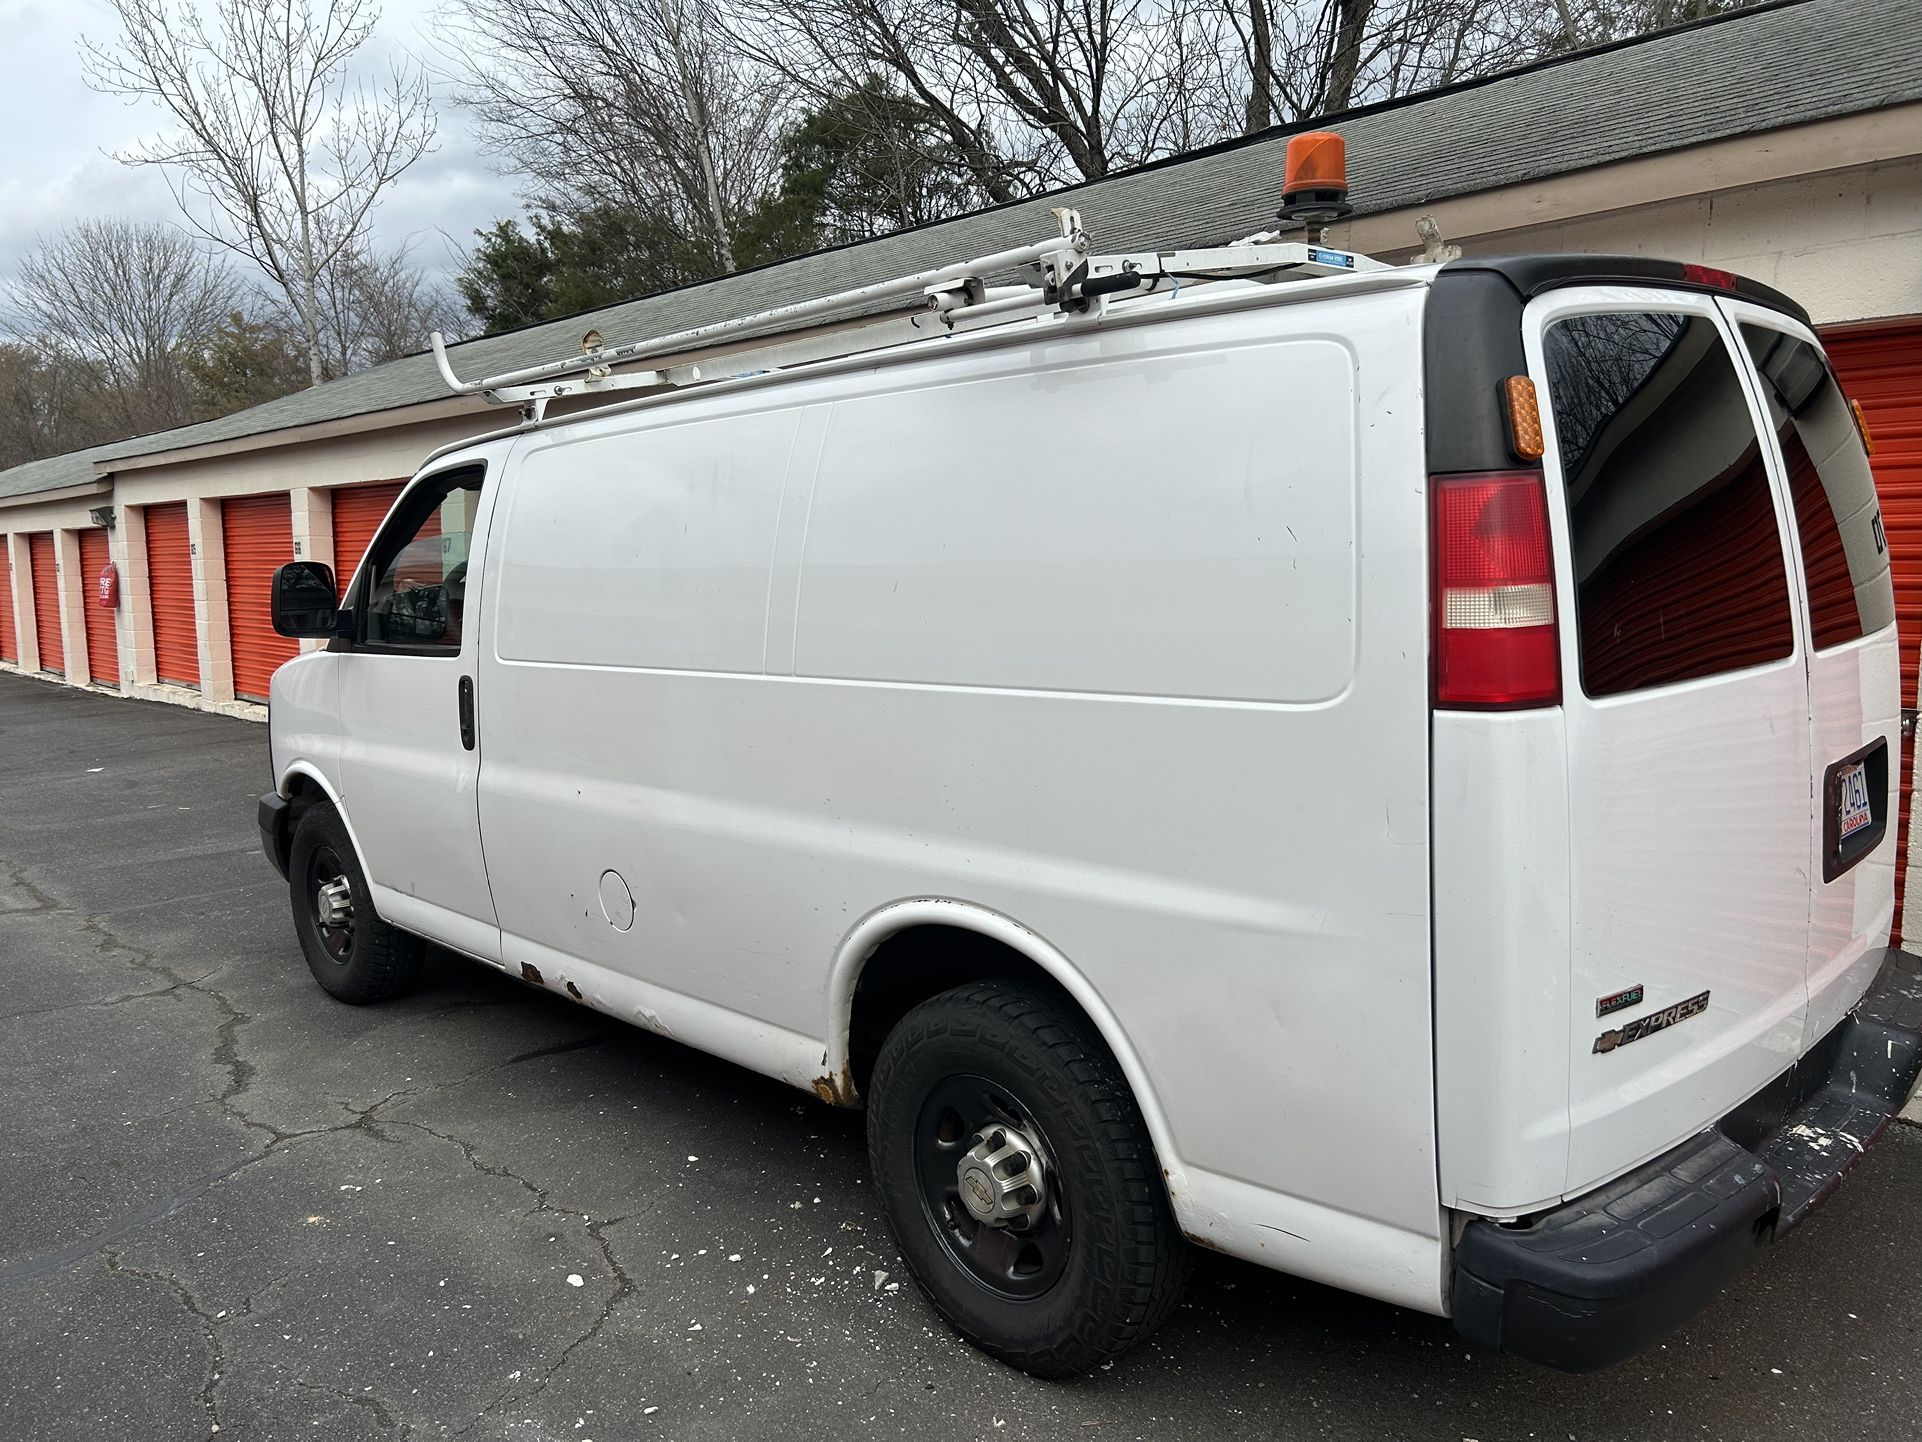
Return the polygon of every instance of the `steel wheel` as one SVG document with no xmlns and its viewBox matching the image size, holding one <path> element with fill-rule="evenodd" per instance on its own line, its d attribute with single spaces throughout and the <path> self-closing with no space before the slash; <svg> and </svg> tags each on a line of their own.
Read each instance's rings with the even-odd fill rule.
<svg viewBox="0 0 1922 1442">
<path fill-rule="evenodd" d="M 339 857 L 331 845 L 321 845 L 310 854 L 305 877 L 314 908 L 313 917 L 317 936 L 327 955 L 340 965 L 347 965 L 353 960 L 354 910 L 351 884 Z"/>
<path fill-rule="evenodd" d="M 309 805 L 296 824 L 289 857 L 288 885 L 297 938 L 310 971 L 321 987 L 338 1000 L 361 1005 L 398 995 L 413 987 L 421 972 L 424 942 L 386 923 L 377 912 L 350 836 L 338 815 L 325 802 Z"/>
<path fill-rule="evenodd" d="M 1083 1014 L 1052 988 L 989 979 L 955 988 L 914 1006 L 888 1031 L 865 1083 L 870 1157 L 879 1196 L 905 1262 L 934 1305 L 963 1337 L 995 1356 L 1040 1376 L 1070 1376 L 1111 1360 L 1151 1331 L 1172 1307 L 1188 1268 L 1188 1252 L 1170 1210 L 1154 1151 L 1124 1078 Z"/>
<path fill-rule="evenodd" d="M 954 1075 L 937 1084 L 924 1100 L 915 1129 L 915 1173 L 927 1221 L 954 1262 L 977 1283 L 998 1296 L 1015 1300 L 1033 1300 L 1056 1286 L 1066 1267 L 1074 1240 L 1070 1212 L 1045 1136 L 1027 1109 L 1005 1089 L 978 1075 Z"/>
</svg>

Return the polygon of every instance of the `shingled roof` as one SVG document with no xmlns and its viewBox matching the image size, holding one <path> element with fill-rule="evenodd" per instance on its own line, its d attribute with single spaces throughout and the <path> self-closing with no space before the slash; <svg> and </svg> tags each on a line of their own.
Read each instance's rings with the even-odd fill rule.
<svg viewBox="0 0 1922 1442">
<path fill-rule="evenodd" d="M 1922 100 L 1922 0 L 1783 0 L 1779 3 L 1315 122 L 1345 134 L 1358 213 L 1382 212 L 1769 129 Z M 452 350 L 457 372 L 476 377 L 571 353 L 589 325 L 620 341 L 662 334 L 1025 243 L 1051 230 L 1050 207 L 1073 204 L 1103 250 L 1211 242 L 1272 224 L 1283 147 L 1295 124 L 1028 200 L 460 345 Z M 430 356 L 421 353 L 221 418 L 0 472 L 0 498 L 86 483 L 96 461 L 147 455 L 393 409 L 448 397 Z"/>
</svg>

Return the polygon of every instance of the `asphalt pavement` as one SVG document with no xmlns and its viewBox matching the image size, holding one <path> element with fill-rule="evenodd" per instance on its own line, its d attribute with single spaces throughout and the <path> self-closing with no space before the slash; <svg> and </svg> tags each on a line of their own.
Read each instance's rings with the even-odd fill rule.
<svg viewBox="0 0 1922 1442">
<path fill-rule="evenodd" d="M 950 1335 L 904 1273 L 866 1184 L 860 1118 L 466 962 L 437 958 L 424 989 L 404 1001 L 358 1010 L 329 1000 L 309 979 L 290 928 L 285 886 L 258 853 L 253 800 L 269 783 L 265 729 L 256 725 L 0 675 L 0 1439 L 295 1439 L 966 1438 L 1911 1439 L 1921 1434 L 1922 1132 L 1898 1126 L 1813 1219 L 1741 1277 L 1707 1313 L 1654 1353 L 1593 1377 L 1566 1377 L 1462 1346 L 1445 1322 L 1209 1256 L 1173 1322 L 1135 1355 L 1074 1383 L 1038 1383 L 982 1358 Z"/>
</svg>

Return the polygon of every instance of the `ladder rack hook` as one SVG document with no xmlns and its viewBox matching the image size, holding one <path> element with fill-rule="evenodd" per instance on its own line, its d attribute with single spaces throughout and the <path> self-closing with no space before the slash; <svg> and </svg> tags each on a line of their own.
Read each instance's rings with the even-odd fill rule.
<svg viewBox="0 0 1922 1442">
<path fill-rule="evenodd" d="M 430 333 L 429 343 L 442 379 L 450 389 L 458 393 L 471 394 L 480 392 L 483 388 L 479 383 L 462 382 L 454 371 L 449 360 L 444 339 L 441 333 L 437 330 Z"/>
</svg>

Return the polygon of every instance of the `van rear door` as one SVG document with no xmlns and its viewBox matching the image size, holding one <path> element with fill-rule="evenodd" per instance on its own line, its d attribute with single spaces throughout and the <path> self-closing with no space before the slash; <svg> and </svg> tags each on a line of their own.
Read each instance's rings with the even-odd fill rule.
<svg viewBox="0 0 1922 1442">
<path fill-rule="evenodd" d="M 1862 433 L 1815 336 L 1805 325 L 1775 310 L 1743 301 L 1718 301 L 1741 341 L 1778 486 L 1794 517 L 1796 573 L 1805 598 L 1812 726 L 1811 914 L 1808 968 L 1810 1045 L 1828 1033 L 1860 998 L 1880 965 L 1893 918 L 1899 761 L 1899 658 L 1889 551 Z"/>
<path fill-rule="evenodd" d="M 1807 1028 L 1812 749 L 1804 632 L 1787 507 L 1773 482 L 1730 326 L 1712 297 L 1654 288 L 1599 286 L 1554 290 L 1529 303 L 1523 319 L 1528 364 L 1541 392 L 1561 626 L 1570 844 L 1569 1143 L 1566 1192 L 1575 1193 L 1660 1153 L 1745 1099 L 1797 1060 Z"/>
</svg>

